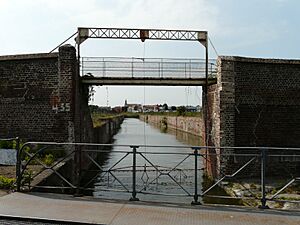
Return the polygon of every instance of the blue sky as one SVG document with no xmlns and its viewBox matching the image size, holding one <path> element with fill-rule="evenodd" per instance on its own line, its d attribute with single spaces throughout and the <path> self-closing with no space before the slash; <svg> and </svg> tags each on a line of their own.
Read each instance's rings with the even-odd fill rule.
<svg viewBox="0 0 300 225">
<path fill-rule="evenodd" d="M 150 28 L 207 30 L 212 41 L 216 48 L 219 55 L 233 55 L 270 58 L 299 58 L 298 40 L 300 35 L 298 14 L 300 6 L 300 1 L 294 0 L 182 0 L 87 0 L 83 1 L 71 0 L 0 0 L 0 23 L 1 27 L 0 44 L 0 55 L 47 52 L 74 32 L 78 26 L 105 27 Z M 138 41 L 94 40 L 82 44 L 82 56 L 172 57 L 192 57 L 203 58 L 203 49 L 198 43 L 149 41 L 144 44 Z M 98 87 L 96 91 L 94 104 L 106 105 L 108 99 L 110 105 L 122 105 L 126 97 L 129 102 L 152 104 L 166 102 L 173 105 L 198 104 L 200 102 L 201 88 L 149 87 Z M 217 58 L 212 48 L 210 48 L 210 58 Z"/>
</svg>

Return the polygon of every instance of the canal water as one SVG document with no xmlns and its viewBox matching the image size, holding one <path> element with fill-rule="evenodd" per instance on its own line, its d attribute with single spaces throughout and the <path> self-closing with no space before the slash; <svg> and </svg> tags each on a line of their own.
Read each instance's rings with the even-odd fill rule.
<svg viewBox="0 0 300 225">
<path fill-rule="evenodd" d="M 129 118 L 124 120 L 118 133 L 114 136 L 113 147 L 108 155 L 106 160 L 103 165 L 103 171 L 95 183 L 95 189 L 94 196 L 97 197 L 113 199 L 124 199 L 128 200 L 131 196 L 132 184 L 132 171 L 133 159 L 132 148 L 121 145 L 146 145 L 151 147 L 140 147 L 137 149 L 136 162 L 136 183 L 137 197 L 141 200 L 150 201 L 190 203 L 193 199 L 195 187 L 195 172 L 194 168 L 195 162 L 193 151 L 189 146 L 201 145 L 201 137 L 190 135 L 174 130 L 162 131 L 158 128 L 137 119 Z M 200 192 L 203 176 L 203 159 L 199 157 L 197 161 L 198 165 L 197 176 L 198 180 L 197 185 Z M 155 146 L 169 146 L 167 147 L 153 147 Z"/>
</svg>

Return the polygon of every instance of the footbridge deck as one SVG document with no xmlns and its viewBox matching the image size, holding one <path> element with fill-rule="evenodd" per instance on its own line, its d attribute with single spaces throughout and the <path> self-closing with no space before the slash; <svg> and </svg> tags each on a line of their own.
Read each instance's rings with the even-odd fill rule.
<svg viewBox="0 0 300 225">
<path fill-rule="evenodd" d="M 205 61 L 200 59 L 174 59 L 142 58 L 113 58 L 85 57 L 81 59 L 81 80 L 83 84 L 96 85 L 139 85 L 170 86 L 204 86 L 216 83 L 216 66 L 215 61 L 210 60 L 208 70 L 208 76 L 206 79 L 206 74 Z"/>
</svg>

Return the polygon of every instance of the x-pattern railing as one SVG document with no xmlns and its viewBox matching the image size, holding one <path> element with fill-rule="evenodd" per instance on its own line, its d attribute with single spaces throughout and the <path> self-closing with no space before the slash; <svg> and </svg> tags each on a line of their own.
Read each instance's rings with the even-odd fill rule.
<svg viewBox="0 0 300 225">
<path fill-rule="evenodd" d="M 78 36 L 83 39 L 88 38 L 94 38 L 127 39 L 141 39 L 143 40 L 147 39 L 168 40 L 174 40 L 195 41 L 207 41 L 207 32 L 205 31 L 178 30 L 172 30 L 150 29 L 138 29 L 116 28 L 78 28 Z"/>
<path fill-rule="evenodd" d="M 250 193 L 249 199 L 253 199 L 260 200 L 262 209 L 267 207 L 266 201 L 283 201 L 277 199 L 281 193 L 294 183 L 300 181 L 299 177 L 295 176 L 274 194 L 272 195 L 266 193 L 266 175 L 267 157 L 277 157 L 283 155 L 273 154 L 269 154 L 268 151 L 277 151 L 281 150 L 293 152 L 289 154 L 283 154 L 285 157 L 289 156 L 300 157 L 298 154 L 300 149 L 293 148 L 267 148 L 245 147 L 239 148 L 235 147 L 221 148 L 216 149 L 231 150 L 223 153 L 208 153 L 207 150 L 216 148 L 211 147 L 173 146 L 175 148 L 189 148 L 194 152 L 186 153 L 176 153 L 184 157 L 174 165 L 169 167 L 157 165 L 148 155 L 155 154 L 161 155 L 164 154 L 176 154 L 172 152 L 152 152 L 138 151 L 138 147 L 143 147 L 162 148 L 171 146 L 139 146 L 119 145 L 119 147 L 130 148 L 130 151 L 113 151 L 124 155 L 108 168 L 105 168 L 88 153 L 92 152 L 100 154 L 107 154 L 111 150 L 88 150 L 83 147 L 112 147 L 117 145 L 94 144 L 82 143 L 60 143 L 38 142 L 30 142 L 24 144 L 18 151 L 17 176 L 17 190 L 20 191 L 25 185 L 22 181 L 24 178 L 24 174 L 29 164 L 34 161 L 44 169 L 36 173 L 32 178 L 40 176 L 44 170 L 49 170 L 65 183 L 65 187 L 58 187 L 52 186 L 52 188 L 66 188 L 76 190 L 92 190 L 89 186 L 98 179 L 105 176 L 111 176 L 114 180 L 124 191 L 132 194 L 131 200 L 138 200 L 137 195 L 142 193 L 153 194 L 153 192 L 148 192 L 150 185 L 154 184 L 162 177 L 166 177 L 182 191 L 185 196 L 194 196 L 193 204 L 200 204 L 198 197 L 225 197 L 210 195 L 210 191 L 221 184 L 226 179 L 236 179 L 239 174 L 246 171 L 251 166 L 259 164 L 261 172 L 261 191 L 260 195 L 254 192 L 248 187 L 242 184 L 241 185 L 244 189 Z M 225 173 L 220 169 L 218 169 L 220 176 L 212 185 L 202 192 L 198 193 L 199 184 L 198 181 L 198 171 L 202 169 L 198 165 L 199 158 L 203 158 L 209 163 L 212 157 L 238 156 L 247 158 L 232 174 Z M 79 150 L 93 165 L 97 167 L 97 173 L 87 183 L 83 185 L 78 182 L 79 177 L 75 177 L 75 180 L 65 176 L 58 172 L 57 167 L 69 160 L 73 160 L 76 166 L 76 156 Z M 185 187 L 182 182 L 177 180 L 176 176 L 170 173 L 186 171 L 179 167 L 189 159 L 194 159 L 194 166 L 193 170 L 194 186 L 193 190 Z M 38 156 L 45 151 L 57 146 L 61 147 L 55 150 L 67 149 L 67 154 L 53 162 L 50 166 L 45 164 Z M 124 183 L 117 173 L 117 172 L 128 170 L 132 175 L 132 182 L 131 187 Z M 256 153 L 246 154 L 238 154 L 231 151 L 236 149 L 243 150 L 252 150 Z M 132 156 L 132 165 L 121 166 L 120 163 L 130 156 Z M 140 171 L 141 166 L 137 164 L 136 160 L 137 155 L 147 163 Z M 28 147 L 40 145 L 40 148 L 35 152 L 27 151 Z M 141 180 L 143 181 L 141 187 L 137 183 L 137 173 L 142 172 Z M 156 172 L 156 176 L 151 179 L 148 175 L 148 171 Z M 26 155 L 29 159 L 25 162 L 23 161 Z M 76 150 L 79 145 L 80 147 Z"/>
</svg>

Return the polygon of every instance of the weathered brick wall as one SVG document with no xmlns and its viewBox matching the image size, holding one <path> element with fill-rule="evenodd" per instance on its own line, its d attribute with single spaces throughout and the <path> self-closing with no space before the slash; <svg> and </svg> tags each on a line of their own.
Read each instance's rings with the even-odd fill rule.
<svg viewBox="0 0 300 225">
<path fill-rule="evenodd" d="M 235 130 L 235 143 L 238 147 L 247 145 L 254 146 L 296 147 L 300 147 L 300 60 L 283 60 L 253 59 L 235 58 L 235 105 L 235 119 L 236 123 Z"/>
<path fill-rule="evenodd" d="M 76 53 L 74 48 L 70 46 L 62 46 L 58 53 L 4 56 L 0 56 L 0 137 L 19 137 L 26 140 L 38 141 L 75 142 L 75 128 L 74 124 L 75 118 L 75 91 L 77 75 L 76 70 Z"/>
<path fill-rule="evenodd" d="M 209 112 L 210 128 L 209 130 L 211 143 L 216 146 L 257 146 L 290 147 L 300 147 L 300 60 L 263 59 L 236 57 L 219 57 L 218 64 L 217 85 L 209 88 L 209 102 L 211 109 Z M 237 159 L 220 157 L 216 165 L 228 172 L 234 170 L 234 166 Z M 295 170 L 299 169 L 299 163 L 293 162 L 288 165 Z M 248 153 L 251 151 L 242 150 L 234 152 L 243 153 Z M 230 148 L 227 152 L 233 152 Z"/>
</svg>

